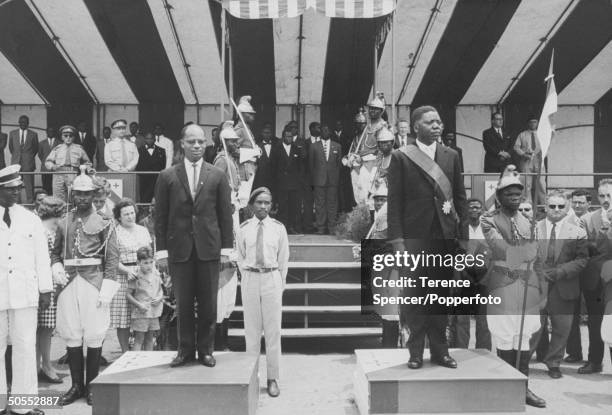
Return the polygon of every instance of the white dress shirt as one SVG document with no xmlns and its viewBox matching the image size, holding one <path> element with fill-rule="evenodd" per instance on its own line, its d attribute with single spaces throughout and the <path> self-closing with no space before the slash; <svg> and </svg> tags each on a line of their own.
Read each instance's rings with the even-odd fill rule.
<svg viewBox="0 0 612 415">
<path fill-rule="evenodd" d="M 469 231 L 469 240 L 479 240 L 483 241 L 485 239 L 482 230 L 480 223 L 475 227 L 474 227 L 470 224 L 468 225 Z"/>
<path fill-rule="evenodd" d="M 321 138 L 319 137 L 315 137 L 311 136 L 310 139 L 311 143 L 313 144 L 321 140 Z"/>
<path fill-rule="evenodd" d="M 290 156 L 291 147 L 290 143 L 289 145 L 284 143 L 283 142 L 283 146 L 288 157 L 289 156 Z"/>
<path fill-rule="evenodd" d="M 559 239 L 559 234 L 561 229 L 563 225 L 567 219 L 567 215 L 559 221 L 555 223 L 555 239 Z M 548 218 L 545 219 L 546 225 L 546 240 L 549 240 L 551 235 L 553 224 Z"/>
<path fill-rule="evenodd" d="M 271 149 L 271 144 L 264 144 L 264 149 L 266 153 L 267 157 L 271 156 L 270 155 Z"/>
<path fill-rule="evenodd" d="M 430 145 L 426 145 L 419 140 L 417 138 L 416 143 L 418 147 L 421 151 L 422 151 L 433 160 L 435 160 L 436 146 L 437 143 L 435 141 L 431 144 Z"/>
<path fill-rule="evenodd" d="M 200 158 L 195 164 L 195 174 L 194 171 L 194 163 L 185 158 L 184 162 L 189 185 L 193 198 L 196 192 L 201 169 L 203 162 L 203 158 Z M 197 178 L 194 183 L 194 177 Z"/>
<path fill-rule="evenodd" d="M 173 158 L 174 149 L 174 145 L 173 141 L 163 135 L 155 136 L 156 141 L 155 144 L 160 147 L 164 149 L 166 154 L 166 168 L 171 167 Z"/>
</svg>

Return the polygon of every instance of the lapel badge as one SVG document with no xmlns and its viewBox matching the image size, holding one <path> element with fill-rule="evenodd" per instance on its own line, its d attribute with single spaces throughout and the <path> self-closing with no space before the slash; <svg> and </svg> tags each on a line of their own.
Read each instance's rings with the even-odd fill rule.
<svg viewBox="0 0 612 415">
<path fill-rule="evenodd" d="M 447 215 L 450 214 L 450 213 L 452 209 L 452 205 L 450 200 L 447 200 L 443 202 L 442 209 L 443 213 Z"/>
</svg>

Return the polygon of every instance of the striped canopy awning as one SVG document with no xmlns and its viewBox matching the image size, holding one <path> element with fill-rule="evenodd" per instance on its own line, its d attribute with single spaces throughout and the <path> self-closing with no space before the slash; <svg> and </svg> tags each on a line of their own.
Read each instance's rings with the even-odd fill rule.
<svg viewBox="0 0 612 415">
<path fill-rule="evenodd" d="M 235 17 L 243 19 L 254 19 L 273 18 L 296 17 L 311 9 L 328 17 L 339 18 L 374 18 L 387 15 L 393 12 L 396 6 L 396 0 L 222 0 L 223 7 Z"/>
</svg>

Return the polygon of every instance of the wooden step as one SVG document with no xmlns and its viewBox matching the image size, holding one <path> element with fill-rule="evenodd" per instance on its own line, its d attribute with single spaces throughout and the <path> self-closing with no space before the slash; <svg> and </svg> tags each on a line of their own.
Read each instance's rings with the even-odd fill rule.
<svg viewBox="0 0 612 415">
<path fill-rule="evenodd" d="M 308 337 L 312 338 L 323 337 L 377 337 L 382 335 L 382 329 L 379 327 L 326 327 L 324 328 L 283 328 L 281 331 L 281 337 L 288 338 L 303 338 Z M 235 328 L 237 329 L 229 329 L 228 335 L 234 337 L 244 337 L 244 329 Z"/>
<path fill-rule="evenodd" d="M 361 284 L 357 283 L 287 283 L 284 290 L 361 290 Z"/>
<path fill-rule="evenodd" d="M 302 305 L 298 306 L 293 305 L 289 306 L 283 306 L 282 310 L 284 314 L 285 313 L 361 313 L 361 305 L 345 305 L 341 306 L 329 305 L 320 305 L 314 306 Z M 234 312 L 243 313 L 243 306 L 237 306 L 234 308 Z"/>
<path fill-rule="evenodd" d="M 345 240 L 341 240 L 334 236 L 328 235 L 289 235 L 290 255 L 290 261 L 310 261 L 314 262 L 321 261 L 336 261 L 353 262 L 352 247 L 358 244 Z"/>
<path fill-rule="evenodd" d="M 294 262 L 289 262 L 288 267 L 290 269 L 361 269 L 361 262 L 354 261 L 352 262 L 338 262 L 324 261 L 314 262 L 296 261 Z"/>
</svg>

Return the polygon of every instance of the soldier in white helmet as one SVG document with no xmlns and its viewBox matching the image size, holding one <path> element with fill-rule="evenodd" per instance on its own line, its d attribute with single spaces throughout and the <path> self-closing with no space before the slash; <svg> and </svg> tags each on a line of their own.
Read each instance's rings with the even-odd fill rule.
<svg viewBox="0 0 612 415">
<path fill-rule="evenodd" d="M 71 194 L 74 207 L 59 224 L 54 246 L 51 252 L 52 273 L 62 287 L 57 296 L 57 331 L 67 345 L 72 386 L 62 397 L 62 405 L 68 405 L 83 396 L 90 405 L 92 400 L 89 384 L 98 374 L 103 341 L 110 324 L 110 303 L 119 285 L 116 281 L 116 272 L 119 259 L 119 255 L 113 221 L 105 219 L 95 211 L 92 202 L 96 188 L 91 177 L 86 174 L 87 166 L 81 166 L 81 173 L 72 183 Z M 87 346 L 86 376 L 84 379 L 84 369 L 83 344 Z"/>
<path fill-rule="evenodd" d="M 254 179 L 257 166 L 257 160 L 260 154 L 259 147 L 254 144 L 253 125 L 256 113 L 251 104 L 251 96 L 244 96 L 240 98 L 237 108 L 239 118 L 234 128 L 235 131 L 238 136 L 238 145 L 241 150 L 240 163 L 244 165 L 246 171 L 250 180 Z"/>
</svg>

